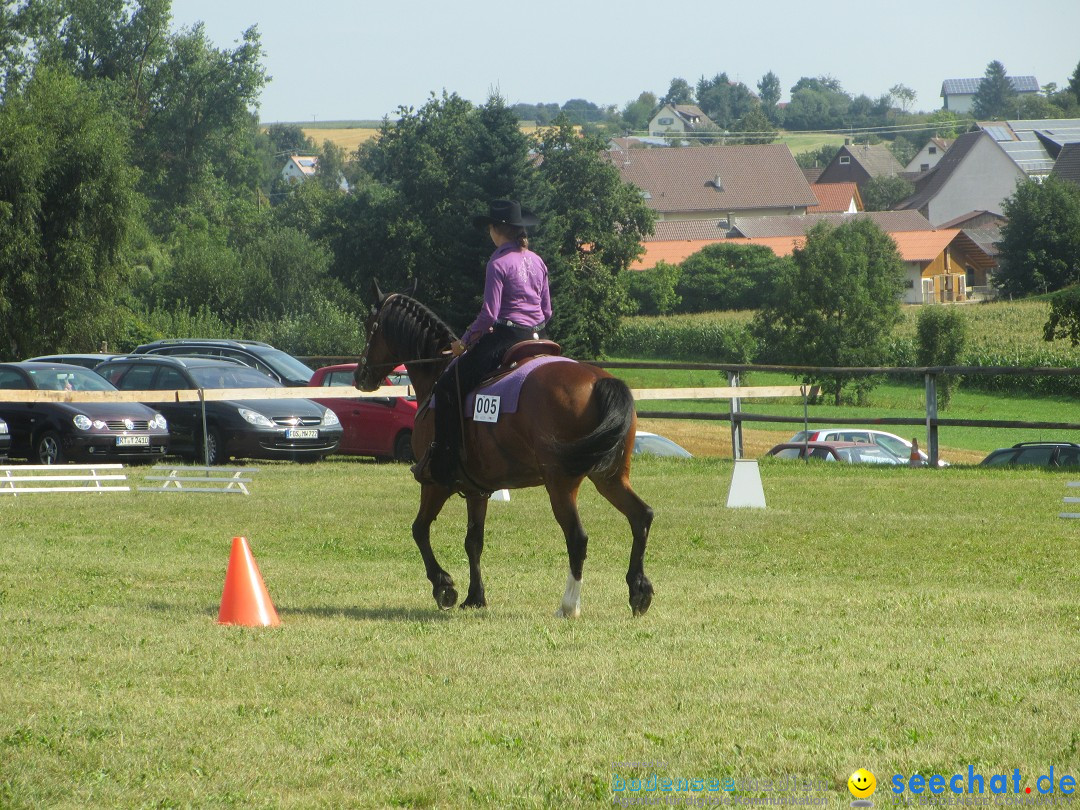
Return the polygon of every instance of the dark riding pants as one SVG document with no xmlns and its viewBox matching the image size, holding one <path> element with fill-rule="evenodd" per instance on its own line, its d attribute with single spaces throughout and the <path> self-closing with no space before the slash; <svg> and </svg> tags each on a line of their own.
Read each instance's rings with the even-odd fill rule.
<svg viewBox="0 0 1080 810">
<path fill-rule="evenodd" d="M 452 364 L 440 378 L 434 387 L 435 415 L 435 443 L 440 446 L 439 455 L 443 457 L 449 470 L 457 463 L 462 441 L 462 420 L 461 416 L 462 400 L 492 371 L 498 367 L 506 350 L 516 343 L 533 338 L 534 330 L 530 328 L 495 325 L 492 330 L 482 337 Z"/>
</svg>

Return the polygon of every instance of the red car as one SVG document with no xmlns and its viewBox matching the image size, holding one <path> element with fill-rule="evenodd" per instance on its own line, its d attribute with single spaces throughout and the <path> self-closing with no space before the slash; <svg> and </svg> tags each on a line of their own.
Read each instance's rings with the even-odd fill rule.
<svg viewBox="0 0 1080 810">
<path fill-rule="evenodd" d="M 380 460 L 414 461 L 411 440 L 417 405 L 415 396 L 393 397 L 313 400 L 336 413 L 345 432 L 336 453 L 372 456 Z M 307 385 L 317 387 L 354 387 L 354 374 L 357 367 L 356 362 L 317 368 Z M 411 385 L 405 366 L 400 366 L 384 381 L 386 385 Z"/>
</svg>

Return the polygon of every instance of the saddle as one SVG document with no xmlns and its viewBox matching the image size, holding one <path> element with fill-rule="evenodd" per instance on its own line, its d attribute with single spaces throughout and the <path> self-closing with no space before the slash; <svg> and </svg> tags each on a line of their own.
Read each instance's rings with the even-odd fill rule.
<svg viewBox="0 0 1080 810">
<path fill-rule="evenodd" d="M 481 380 L 480 385 L 486 385 L 517 369 L 521 365 L 537 357 L 544 356 L 562 356 L 562 348 L 558 343 L 545 339 L 531 339 L 516 343 L 509 347 L 503 355 L 499 366 L 494 369 Z"/>
</svg>

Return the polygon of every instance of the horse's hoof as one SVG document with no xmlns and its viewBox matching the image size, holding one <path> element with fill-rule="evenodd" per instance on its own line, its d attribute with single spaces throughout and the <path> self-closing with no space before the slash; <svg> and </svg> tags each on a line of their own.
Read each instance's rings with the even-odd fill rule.
<svg viewBox="0 0 1080 810">
<path fill-rule="evenodd" d="M 652 593 L 639 593 L 630 597 L 630 604 L 633 616 L 642 616 L 647 612 L 651 604 L 652 598 Z"/>
<path fill-rule="evenodd" d="M 467 598 L 460 606 L 462 609 L 469 608 L 482 608 L 486 607 L 486 600 L 481 599 L 479 600 L 471 598 Z"/>
<path fill-rule="evenodd" d="M 632 585 L 630 591 L 629 602 L 634 616 L 640 616 L 646 613 L 650 607 L 654 592 L 651 583 L 644 576 Z"/>
<path fill-rule="evenodd" d="M 567 609 L 560 605 L 560 607 L 555 611 L 554 615 L 556 618 L 571 619 L 579 619 L 581 614 L 580 608 Z"/>
<path fill-rule="evenodd" d="M 453 585 L 441 585 L 434 588 L 433 595 L 440 610 L 447 610 L 453 607 L 457 602 L 458 598 L 458 594 Z"/>
</svg>

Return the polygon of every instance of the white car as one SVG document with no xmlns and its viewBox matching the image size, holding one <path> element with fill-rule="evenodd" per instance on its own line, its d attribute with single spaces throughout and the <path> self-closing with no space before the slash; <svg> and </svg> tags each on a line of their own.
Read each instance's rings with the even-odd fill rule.
<svg viewBox="0 0 1080 810">
<path fill-rule="evenodd" d="M 692 457 L 691 453 L 676 443 L 667 438 L 651 432 L 636 431 L 633 454 L 646 454 L 671 457 L 688 458 Z"/>
<path fill-rule="evenodd" d="M 912 442 L 890 433 L 872 429 L 845 427 L 829 427 L 797 432 L 788 442 L 819 441 L 847 441 L 874 444 L 882 447 L 902 459 L 910 458 Z M 929 462 L 927 454 L 919 449 L 919 455 L 924 464 Z M 938 467 L 950 466 L 948 463 L 939 458 Z"/>
</svg>

